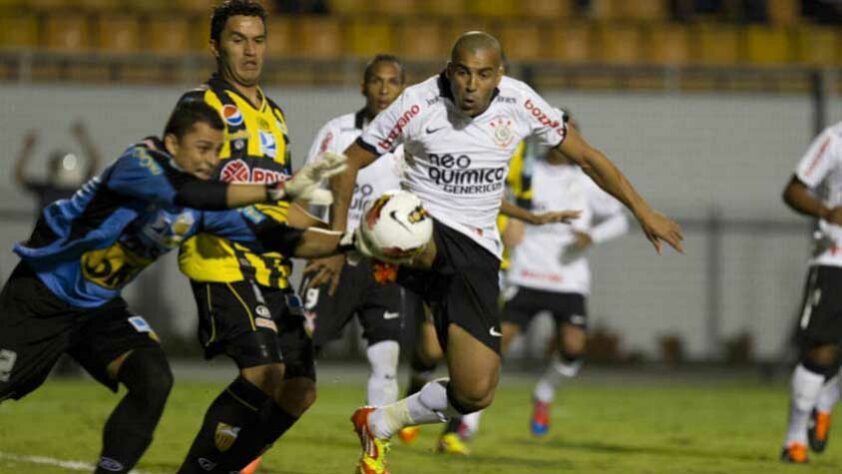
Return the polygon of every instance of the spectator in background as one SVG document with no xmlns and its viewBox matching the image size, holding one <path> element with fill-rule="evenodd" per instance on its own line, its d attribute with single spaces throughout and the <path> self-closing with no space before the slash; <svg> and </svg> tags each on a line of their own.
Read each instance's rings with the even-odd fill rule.
<svg viewBox="0 0 842 474">
<path fill-rule="evenodd" d="M 329 9 L 328 2 L 325 0 L 274 0 L 275 11 L 282 13 L 303 14 L 329 14 Z"/>
<path fill-rule="evenodd" d="M 26 176 L 26 165 L 32 161 L 34 148 L 38 139 L 38 133 L 35 129 L 28 132 L 24 139 L 23 146 L 16 160 L 14 175 L 16 183 L 22 188 L 34 195 L 38 201 L 38 207 L 39 211 L 54 201 L 72 196 L 82 183 L 93 176 L 101 160 L 99 151 L 94 144 L 83 122 L 77 121 L 71 125 L 71 132 L 78 141 L 85 156 L 84 164 L 77 155 L 63 150 L 55 150 L 50 153 L 48 160 L 48 172 L 45 180 L 35 180 Z"/>
</svg>

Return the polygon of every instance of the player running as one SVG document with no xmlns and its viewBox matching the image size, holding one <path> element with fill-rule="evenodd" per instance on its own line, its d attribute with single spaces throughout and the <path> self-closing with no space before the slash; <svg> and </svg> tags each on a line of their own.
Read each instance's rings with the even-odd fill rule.
<svg viewBox="0 0 842 474">
<path fill-rule="evenodd" d="M 680 251 L 682 236 L 679 225 L 651 208 L 620 172 L 604 155 L 587 144 L 574 130 L 568 130 L 562 117 L 526 84 L 503 75 L 501 46 L 495 38 L 479 31 L 463 34 L 455 43 L 446 72 L 406 89 L 390 107 L 379 114 L 347 152 L 349 170 L 331 181 L 336 196 L 332 216 L 334 229 L 345 229 L 357 171 L 403 143 L 408 161 L 406 180 L 409 190 L 419 196 L 435 221 L 433 240 L 410 268 L 401 268 L 398 281 L 416 290 L 433 308 L 438 336 L 445 352 L 450 378 L 427 383 L 417 394 L 381 408 L 362 407 L 351 417 L 363 449 L 358 468 L 363 473 L 387 473 L 385 456 L 389 439 L 403 426 L 441 422 L 454 415 L 472 413 L 491 404 L 499 377 L 501 332 L 497 302 L 499 291 L 497 277 L 501 247 L 495 221 L 500 209 L 508 162 L 519 141 L 532 134 L 544 145 L 562 150 L 601 186 L 624 203 L 638 220 L 647 237 L 660 252 L 662 240 Z"/>
<path fill-rule="evenodd" d="M 842 279 L 842 121 L 824 130 L 812 143 L 798 165 L 783 194 L 784 202 L 795 211 L 818 219 L 815 248 L 807 277 L 802 313 L 799 322 L 800 357 L 792 375 L 789 420 L 781 458 L 785 462 L 804 463 L 808 461 L 807 446 L 820 453 L 824 450 L 828 439 L 831 409 L 839 397 L 839 385 L 840 345 L 842 341 L 842 294 L 839 290 Z"/>
<path fill-rule="evenodd" d="M 287 198 L 320 198 L 319 181 L 343 169 L 342 156 L 331 156 L 287 182 L 268 185 L 229 185 L 209 180 L 223 142 L 223 124 L 215 109 L 200 103 L 178 105 L 167 122 L 162 139 L 151 137 L 131 147 L 99 176 L 89 181 L 70 199 L 57 201 L 43 210 L 30 238 L 14 247 L 21 260 L 0 293 L 0 399 L 20 399 L 40 386 L 61 354 L 68 353 L 98 381 L 116 392 L 120 382 L 129 390 L 111 414 L 104 427 L 102 452 L 95 473 L 130 472 L 150 443 L 172 385 L 172 374 L 158 338 L 144 318 L 131 312 L 120 295 L 123 288 L 158 257 L 181 244 L 184 239 L 200 230 L 216 233 L 251 246 L 273 248 L 310 257 L 336 252 L 338 235 L 292 229 L 271 220 L 252 206 L 235 211 L 212 211 Z"/>
</svg>

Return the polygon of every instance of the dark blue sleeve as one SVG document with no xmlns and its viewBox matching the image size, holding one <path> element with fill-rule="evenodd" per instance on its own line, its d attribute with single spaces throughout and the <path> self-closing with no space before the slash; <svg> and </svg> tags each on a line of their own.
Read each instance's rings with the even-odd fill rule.
<svg viewBox="0 0 842 474">
<path fill-rule="evenodd" d="M 177 192 L 167 175 L 167 171 L 144 147 L 136 146 L 129 149 L 112 165 L 112 169 L 106 174 L 106 186 L 113 191 L 120 194 L 137 198 L 146 201 L 173 206 Z"/>
<path fill-rule="evenodd" d="M 270 218 L 253 206 L 247 206 L 235 210 L 221 211 L 205 211 L 203 220 L 204 226 L 202 231 L 232 240 L 248 246 L 258 248 L 263 250 L 279 252 L 287 256 L 293 256 L 295 249 L 303 235 L 304 230 L 291 227 Z"/>
</svg>

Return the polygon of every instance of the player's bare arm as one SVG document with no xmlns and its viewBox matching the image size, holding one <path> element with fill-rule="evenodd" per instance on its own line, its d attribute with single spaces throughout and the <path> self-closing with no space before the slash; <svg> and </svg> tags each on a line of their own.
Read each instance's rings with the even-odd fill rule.
<svg viewBox="0 0 842 474">
<path fill-rule="evenodd" d="M 541 225 L 555 223 L 569 223 L 581 214 L 581 210 L 570 210 L 545 212 L 536 214 L 513 203 L 504 198 L 501 202 L 500 214 L 534 225 Z"/>
<path fill-rule="evenodd" d="M 589 177 L 604 190 L 619 200 L 631 211 L 638 221 L 647 237 L 660 254 L 662 240 L 680 252 L 683 252 L 683 234 L 681 228 L 676 222 L 650 207 L 643 197 L 639 194 L 618 168 L 602 153 L 588 144 L 573 127 L 568 127 L 566 139 L 559 145 L 558 150 L 578 164 Z"/>
<path fill-rule="evenodd" d="M 838 206 L 830 208 L 814 196 L 805 184 L 795 177 L 793 177 L 785 188 L 783 195 L 783 200 L 787 205 L 798 213 L 825 220 L 829 223 L 837 225 L 842 225 L 842 206 Z"/>
</svg>

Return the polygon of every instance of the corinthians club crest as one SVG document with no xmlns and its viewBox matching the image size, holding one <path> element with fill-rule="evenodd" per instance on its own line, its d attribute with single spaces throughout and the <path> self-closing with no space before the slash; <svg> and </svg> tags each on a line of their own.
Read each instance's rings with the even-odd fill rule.
<svg viewBox="0 0 842 474">
<path fill-rule="evenodd" d="M 515 138 L 515 134 L 512 125 L 512 120 L 504 116 L 496 116 L 491 122 L 490 124 L 492 131 L 493 138 L 496 144 L 502 148 L 506 148 L 511 145 Z"/>
</svg>

